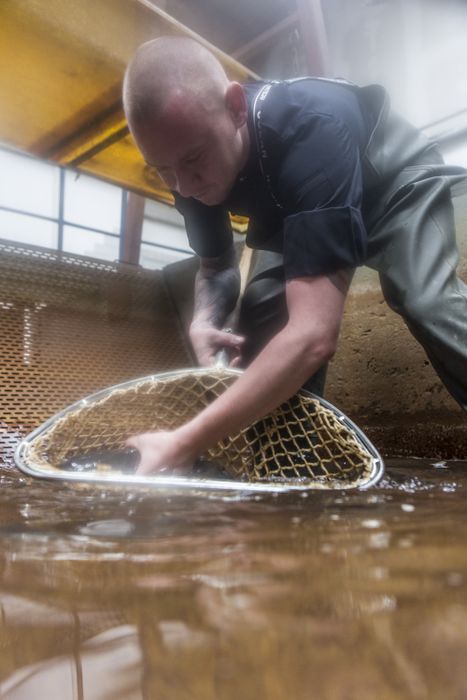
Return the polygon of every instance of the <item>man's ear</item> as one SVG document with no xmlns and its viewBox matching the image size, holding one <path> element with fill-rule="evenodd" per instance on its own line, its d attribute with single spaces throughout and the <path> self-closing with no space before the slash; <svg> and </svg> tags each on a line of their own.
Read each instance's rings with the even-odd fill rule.
<svg viewBox="0 0 467 700">
<path fill-rule="evenodd" d="M 230 82 L 225 93 L 225 105 L 230 114 L 235 125 L 238 128 L 242 127 L 247 121 L 248 111 L 248 106 L 244 90 L 241 84 L 237 82 Z"/>
</svg>

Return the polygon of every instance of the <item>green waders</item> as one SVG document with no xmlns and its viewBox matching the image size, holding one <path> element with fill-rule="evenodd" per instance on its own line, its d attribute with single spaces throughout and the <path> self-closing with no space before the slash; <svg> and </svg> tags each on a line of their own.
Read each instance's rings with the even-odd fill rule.
<svg viewBox="0 0 467 700">
<path fill-rule="evenodd" d="M 363 178 L 363 200 L 362 211 L 368 234 L 368 247 L 366 265 L 378 271 L 384 296 L 389 306 L 403 317 L 412 334 L 421 344 L 443 383 L 462 408 L 467 412 L 467 286 L 455 275 L 459 257 L 456 243 L 451 191 L 455 184 L 466 181 L 466 172 L 462 168 L 445 165 L 435 147 L 418 130 L 390 111 L 386 92 L 378 86 L 360 89 L 369 106 L 379 117 L 362 160 Z M 287 315 L 281 254 L 255 250 L 254 266 L 242 305 L 240 328 L 247 336 L 246 359 L 247 364 L 286 322 Z M 307 382 L 306 388 L 320 394 L 324 388 L 325 368 Z"/>
</svg>

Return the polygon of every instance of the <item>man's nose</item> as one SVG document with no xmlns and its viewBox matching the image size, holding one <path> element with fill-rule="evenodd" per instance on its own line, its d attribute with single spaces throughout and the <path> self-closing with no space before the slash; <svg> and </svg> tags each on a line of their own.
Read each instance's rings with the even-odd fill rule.
<svg viewBox="0 0 467 700">
<path fill-rule="evenodd" d="M 190 197 L 197 193 L 199 186 L 199 176 L 192 172 L 186 169 L 180 169 L 175 173 L 176 185 L 176 191 L 183 197 Z"/>
</svg>

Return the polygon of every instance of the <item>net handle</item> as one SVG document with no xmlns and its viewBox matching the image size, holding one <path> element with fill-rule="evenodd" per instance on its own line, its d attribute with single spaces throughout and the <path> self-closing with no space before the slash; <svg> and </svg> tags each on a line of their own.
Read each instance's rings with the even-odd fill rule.
<svg viewBox="0 0 467 700">
<path fill-rule="evenodd" d="M 224 332 L 233 333 L 237 327 L 243 295 L 245 290 L 251 267 L 253 249 L 249 247 L 244 242 L 238 265 L 240 276 L 240 285 L 239 294 L 234 308 L 226 320 L 226 325 L 223 329 Z M 225 347 L 216 352 L 214 366 L 217 369 L 224 369 L 228 367 L 230 362 L 230 353 L 228 348 Z"/>
</svg>

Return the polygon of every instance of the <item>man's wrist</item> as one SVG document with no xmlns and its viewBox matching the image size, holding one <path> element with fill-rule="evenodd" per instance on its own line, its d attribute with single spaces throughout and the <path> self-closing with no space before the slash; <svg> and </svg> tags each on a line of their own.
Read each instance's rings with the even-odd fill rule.
<svg viewBox="0 0 467 700">
<path fill-rule="evenodd" d="M 218 327 L 212 320 L 200 318 L 194 318 L 190 324 L 190 328 L 199 329 L 215 329 Z"/>
<path fill-rule="evenodd" d="M 183 461 L 188 462 L 194 462 L 206 448 L 205 443 L 201 438 L 198 431 L 192 421 L 189 421 L 175 430 L 174 434 L 178 447 L 178 453 L 183 457 Z"/>
</svg>

